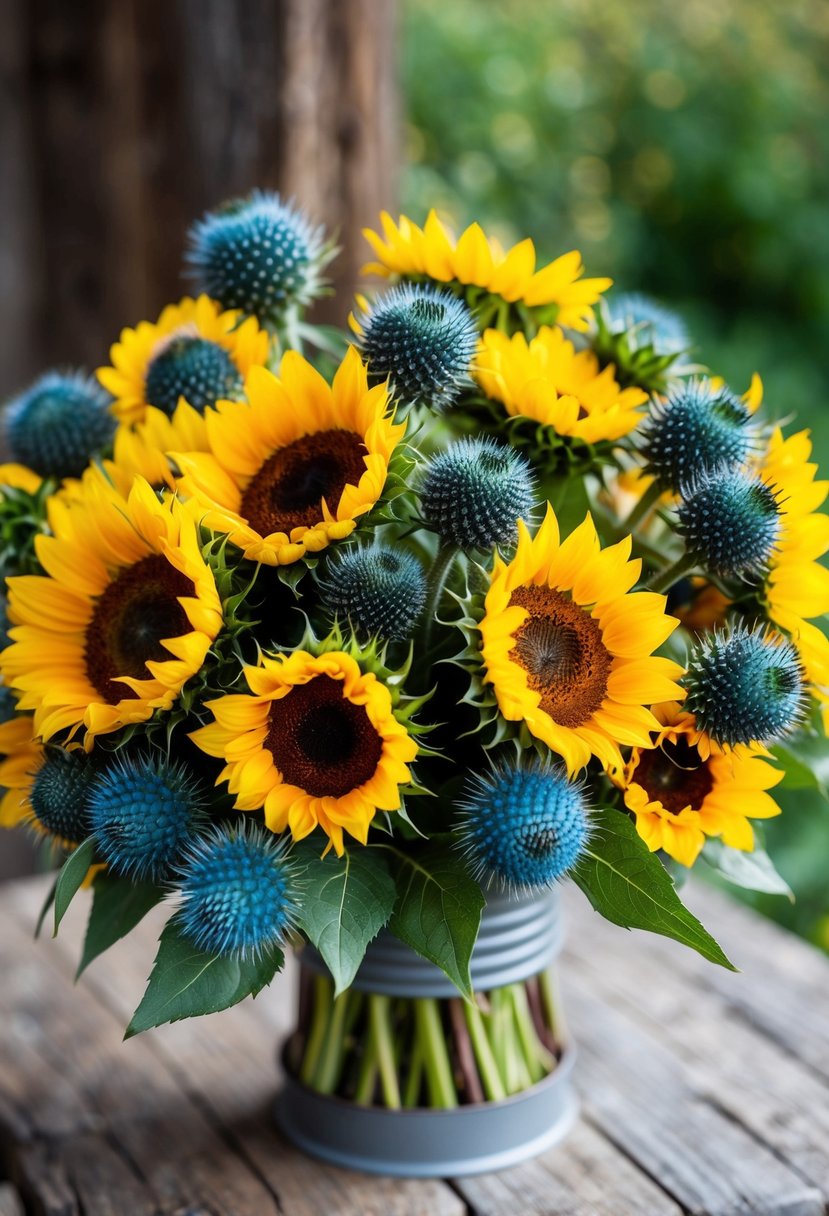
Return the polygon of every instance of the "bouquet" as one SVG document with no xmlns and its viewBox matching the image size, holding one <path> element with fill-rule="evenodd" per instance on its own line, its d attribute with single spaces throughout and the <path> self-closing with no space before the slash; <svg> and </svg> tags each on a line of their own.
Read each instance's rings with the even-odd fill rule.
<svg viewBox="0 0 829 1216">
<path fill-rule="evenodd" d="M 306 311 L 323 290 L 333 246 L 296 208 L 263 191 L 211 212 L 190 230 L 187 263 L 194 293 L 121 334 L 97 375 L 52 370 L 6 406 L 3 421 L 10 462 L 0 467 L 3 606 L 0 824 L 34 831 L 60 867 L 44 913 L 58 925 L 80 888 L 92 887 L 83 968 L 164 901 L 170 912 L 144 996 L 126 1033 L 228 1007 L 264 988 L 283 965 L 285 948 L 311 942 L 328 969 L 305 977 L 292 1066 L 308 1085 L 370 1104 L 444 1106 L 502 1096 L 529 1087 L 557 1066 L 555 993 L 545 974 L 482 995 L 473 992 L 469 964 L 489 893 L 542 892 L 568 876 L 609 921 L 667 935 L 726 967 L 730 961 L 679 897 L 686 871 L 701 863 L 739 885 L 786 891 L 763 848 L 762 821 L 779 813 L 772 787 L 810 779 L 804 756 L 825 748 L 829 647 L 816 621 L 829 609 L 829 522 L 807 431 L 788 434 L 762 410 L 759 377 L 742 393 L 691 360 L 693 345 L 680 320 L 645 297 L 608 293 L 609 279 L 585 277 L 577 251 L 538 267 L 530 239 L 505 250 L 474 223 L 457 239 L 432 212 L 422 228 L 403 216 L 365 234 L 375 256 L 364 270 L 384 285 L 356 298 L 347 332 L 312 324 Z M 455 1001 L 391 999 L 352 988 L 367 947 L 383 928 L 446 974 L 460 994 Z"/>
</svg>

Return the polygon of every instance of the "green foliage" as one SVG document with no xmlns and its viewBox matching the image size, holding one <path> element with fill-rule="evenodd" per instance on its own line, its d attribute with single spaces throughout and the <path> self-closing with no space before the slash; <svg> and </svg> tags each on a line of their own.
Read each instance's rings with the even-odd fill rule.
<svg viewBox="0 0 829 1216">
<path fill-rule="evenodd" d="M 595 831 L 580 860 L 570 874 L 588 898 L 593 907 L 610 921 L 623 927 L 642 929 L 669 937 L 694 949 L 704 957 L 731 970 L 735 969 L 716 942 L 680 900 L 671 878 L 657 856 L 649 851 L 628 816 L 612 807 L 600 807 L 593 812 Z"/>
<path fill-rule="evenodd" d="M 468 999 L 472 999 L 470 961 L 485 901 L 479 884 L 470 877 L 460 857 L 444 846 L 433 845 L 420 851 L 411 849 L 405 854 L 390 846 L 380 846 L 389 858 L 398 893 L 394 912 L 389 922 L 389 930 L 417 953 L 439 967 Z"/>
<path fill-rule="evenodd" d="M 93 899 L 80 963 L 77 972 L 78 977 L 92 961 L 129 933 L 164 896 L 164 890 L 150 883 L 144 882 L 130 882 L 102 871 L 96 876 L 93 887 Z"/>
<path fill-rule="evenodd" d="M 144 996 L 126 1031 L 126 1039 L 158 1025 L 230 1008 L 248 996 L 256 996 L 282 967 L 284 960 L 283 952 L 276 948 L 256 959 L 236 959 L 209 954 L 195 948 L 182 934 L 177 919 L 173 917 L 162 932 L 154 965 Z"/>
<path fill-rule="evenodd" d="M 93 861 L 95 849 L 95 838 L 90 836 L 71 853 L 63 865 L 58 877 L 54 894 L 54 934 L 57 935 L 60 924 L 74 897 L 82 885 Z"/>
<path fill-rule="evenodd" d="M 334 979 L 336 996 L 349 987 L 355 977 L 368 945 L 389 920 L 396 900 L 396 889 L 384 857 L 379 850 L 357 847 L 338 858 L 332 853 L 320 860 L 320 842 L 307 840 L 294 847 L 290 859 L 308 865 L 301 877 L 302 897 L 297 919 L 298 924 L 321 954 Z"/>
</svg>

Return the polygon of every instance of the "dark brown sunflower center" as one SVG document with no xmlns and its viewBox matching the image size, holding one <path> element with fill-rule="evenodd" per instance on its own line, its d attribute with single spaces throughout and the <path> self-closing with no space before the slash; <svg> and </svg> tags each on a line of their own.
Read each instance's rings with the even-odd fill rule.
<svg viewBox="0 0 829 1216">
<path fill-rule="evenodd" d="M 98 600 L 86 633 L 84 656 L 87 677 L 104 700 L 111 704 L 137 696 L 127 685 L 116 683 L 116 677 L 151 678 L 146 662 L 170 660 L 173 656 L 161 644 L 162 639 L 177 637 L 191 631 L 189 620 L 176 597 L 194 595 L 193 582 L 171 566 L 163 556 L 154 554 L 125 569 L 106 589 Z"/>
<path fill-rule="evenodd" d="M 558 591 L 547 587 L 520 587 L 511 595 L 510 605 L 525 608 L 530 615 L 514 634 L 516 645 L 511 654 L 525 670 L 529 687 L 540 695 L 540 708 L 563 727 L 574 728 L 584 724 L 601 705 L 606 693 L 611 660 L 598 625 L 588 612 Z"/>
<path fill-rule="evenodd" d="M 697 747 L 690 744 L 685 737 L 680 736 L 676 743 L 668 741 L 656 748 L 642 752 L 632 779 L 644 789 L 652 801 L 659 801 L 668 812 L 678 814 L 686 807 L 697 812 L 714 786 L 709 764 L 700 757 Z"/>
<path fill-rule="evenodd" d="M 276 766 L 287 783 L 297 786 L 313 796 L 341 797 L 368 781 L 375 774 L 382 752 L 382 743 L 363 706 L 354 704 L 343 696 L 343 683 L 326 675 L 319 675 L 306 684 L 293 687 L 284 698 L 273 702 L 269 717 L 269 730 L 265 745 L 271 752 Z"/>
<path fill-rule="evenodd" d="M 368 450 L 358 434 L 343 429 L 331 429 L 302 437 L 273 454 L 253 478 L 243 495 L 240 513 L 261 536 L 280 531 L 288 535 L 294 527 L 312 527 L 322 519 L 321 503 L 324 498 L 330 511 L 335 512 L 346 484 L 356 485 L 365 470 L 364 456 Z"/>
</svg>

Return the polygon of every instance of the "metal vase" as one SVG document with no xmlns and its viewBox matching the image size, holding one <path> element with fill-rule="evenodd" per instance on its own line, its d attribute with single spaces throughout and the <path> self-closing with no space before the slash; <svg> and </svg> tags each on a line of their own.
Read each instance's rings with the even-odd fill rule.
<svg viewBox="0 0 829 1216">
<path fill-rule="evenodd" d="M 565 1034 L 563 1055 L 554 1071 L 529 1089 L 505 1099 L 436 1110 L 427 1108 L 391 1110 L 375 1106 L 363 1106 L 315 1091 L 288 1074 L 276 1101 L 275 1118 L 285 1136 L 304 1151 L 329 1163 L 378 1174 L 403 1177 L 436 1177 L 459 1176 L 504 1169 L 540 1153 L 564 1137 L 575 1119 L 577 1108 L 571 1080 L 574 1052 Z M 474 989 L 484 992 L 529 979 L 549 967 L 561 951 L 562 925 L 557 891 L 528 895 L 491 894 L 485 907 L 471 968 Z M 353 987 L 390 996 L 448 998 L 458 993 L 442 972 L 384 931 L 370 946 Z M 311 946 L 302 952 L 302 964 L 325 973 L 323 960 Z"/>
</svg>

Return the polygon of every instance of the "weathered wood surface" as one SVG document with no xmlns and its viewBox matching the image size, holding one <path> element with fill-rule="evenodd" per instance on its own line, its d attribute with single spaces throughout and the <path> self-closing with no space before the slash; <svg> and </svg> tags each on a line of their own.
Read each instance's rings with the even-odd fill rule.
<svg viewBox="0 0 829 1216">
<path fill-rule="evenodd" d="M 285 1144 L 271 1125 L 268 1107 L 276 1084 L 275 1046 L 291 1019 L 292 975 L 281 978 L 259 999 L 212 1018 L 166 1027 L 122 1044 L 122 1030 L 144 987 L 160 922 L 158 910 L 72 988 L 84 913 L 81 896 L 56 940 L 32 944 L 31 932 L 46 886 L 40 878 L 7 886 L 0 895 L 0 1180 L 0 1216 L 457 1216 L 774 1216 L 822 1216 L 829 1200 L 829 962 L 789 935 L 708 890 L 692 891 L 692 903 L 744 971 L 730 976 L 665 940 L 618 931 L 595 916 L 574 891 L 568 899 L 571 944 L 564 961 L 565 995 L 571 1028 L 581 1050 L 577 1070 L 583 1101 L 583 1118 L 567 1141 L 536 1161 L 500 1174 L 462 1180 L 419 1182 L 376 1179 L 310 1162 Z"/>
</svg>

